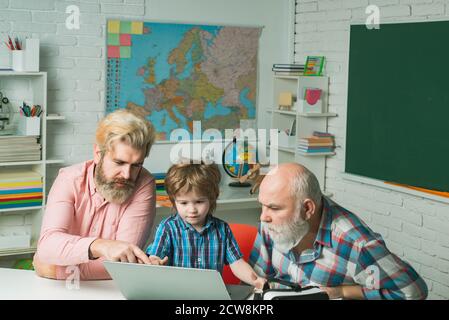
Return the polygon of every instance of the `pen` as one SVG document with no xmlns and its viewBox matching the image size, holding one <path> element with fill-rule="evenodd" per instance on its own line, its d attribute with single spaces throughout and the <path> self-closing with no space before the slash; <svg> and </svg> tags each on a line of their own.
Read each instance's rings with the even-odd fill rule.
<svg viewBox="0 0 449 320">
<path fill-rule="evenodd" d="M 8 34 L 9 47 L 12 49 L 10 50 L 15 50 L 14 45 L 9 35 Z"/>
<path fill-rule="evenodd" d="M 15 38 L 16 50 L 21 50 L 21 47 L 20 42 L 18 38 L 18 37 Z"/>
</svg>

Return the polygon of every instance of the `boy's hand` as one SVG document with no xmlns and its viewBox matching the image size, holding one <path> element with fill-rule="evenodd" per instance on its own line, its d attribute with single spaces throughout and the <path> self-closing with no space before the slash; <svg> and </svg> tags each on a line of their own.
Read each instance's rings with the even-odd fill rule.
<svg viewBox="0 0 449 320">
<path fill-rule="evenodd" d="M 167 256 L 162 259 L 161 260 L 158 256 L 152 255 L 149 256 L 150 264 L 155 265 L 166 265 L 168 261 L 168 257 Z"/>
</svg>

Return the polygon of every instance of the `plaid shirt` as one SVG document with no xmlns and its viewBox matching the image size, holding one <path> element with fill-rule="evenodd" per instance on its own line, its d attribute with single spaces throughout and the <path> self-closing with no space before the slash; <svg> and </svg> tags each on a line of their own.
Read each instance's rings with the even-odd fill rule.
<svg viewBox="0 0 449 320">
<path fill-rule="evenodd" d="M 228 224 L 220 219 L 213 217 L 209 215 L 203 228 L 200 232 L 196 231 L 189 223 L 184 222 L 177 213 L 163 220 L 158 227 L 154 242 L 147 249 L 146 253 L 149 255 L 155 255 L 161 258 L 168 257 L 168 265 L 182 267 L 208 269 L 216 269 L 221 273 L 225 264 L 230 264 L 242 258 L 242 254 Z"/>
<path fill-rule="evenodd" d="M 260 276 L 272 277 L 296 283 L 302 286 L 315 285 L 330 287 L 344 285 L 361 285 L 364 296 L 368 299 L 424 299 L 427 295 L 427 286 L 413 268 L 388 250 L 381 236 L 373 231 L 355 215 L 331 201 L 323 197 L 323 207 L 321 223 L 312 249 L 304 250 L 299 256 L 291 251 L 285 253 L 280 251 L 274 245 L 266 229 L 260 227 L 250 258 L 250 263 Z"/>
</svg>

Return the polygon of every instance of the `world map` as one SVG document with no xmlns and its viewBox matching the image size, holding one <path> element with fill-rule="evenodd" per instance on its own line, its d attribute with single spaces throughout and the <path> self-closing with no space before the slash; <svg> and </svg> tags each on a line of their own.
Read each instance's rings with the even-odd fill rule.
<svg viewBox="0 0 449 320">
<path fill-rule="evenodd" d="M 193 121 L 201 121 L 202 130 L 217 129 L 223 133 L 225 129 L 240 128 L 240 120 L 254 120 L 256 116 L 256 99 L 258 46 L 261 29 L 253 27 L 241 27 L 144 22 L 136 21 L 109 20 L 107 27 L 107 68 L 106 113 L 111 112 L 119 108 L 129 108 L 148 118 L 156 129 L 156 140 L 169 140 L 171 131 L 179 128 L 186 129 L 189 133 L 193 133 Z"/>
</svg>

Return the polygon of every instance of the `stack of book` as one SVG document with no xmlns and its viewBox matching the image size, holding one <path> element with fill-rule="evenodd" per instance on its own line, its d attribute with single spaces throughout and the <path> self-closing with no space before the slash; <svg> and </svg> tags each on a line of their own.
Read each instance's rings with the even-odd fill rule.
<svg viewBox="0 0 449 320">
<path fill-rule="evenodd" d="M 306 137 L 299 139 L 298 150 L 299 153 L 308 154 L 326 153 L 333 152 L 335 147 L 334 135 L 328 133 L 315 131 L 312 136 Z"/>
<path fill-rule="evenodd" d="M 16 208 L 25 207 L 41 206 L 43 199 L 43 188 L 42 177 L 39 173 L 29 170 L 23 170 L 11 169 L 11 170 L 0 172 L 0 209 Z"/>
<path fill-rule="evenodd" d="M 161 207 L 172 207 L 172 205 L 166 192 L 164 182 L 165 184 L 165 181 L 166 173 L 153 173 L 154 178 L 155 176 L 156 182 L 156 200 L 157 206 Z"/>
<path fill-rule="evenodd" d="M 33 136 L 0 136 L 0 162 L 23 161 L 36 161 L 41 160 L 41 145 L 39 142 L 39 137 Z"/>
<path fill-rule="evenodd" d="M 288 75 L 297 76 L 302 75 L 305 69 L 305 65 L 301 64 L 273 64 L 272 71 L 273 71 L 275 75 Z"/>
</svg>

